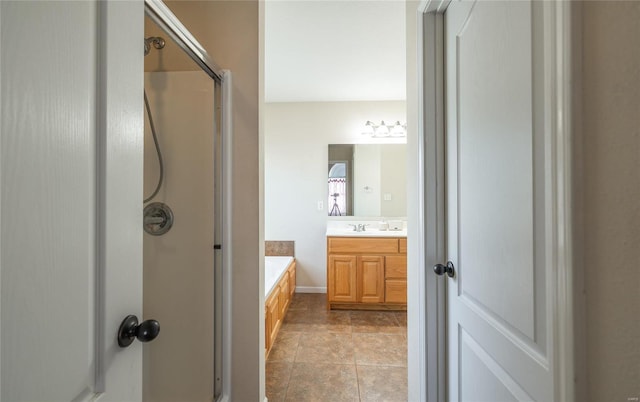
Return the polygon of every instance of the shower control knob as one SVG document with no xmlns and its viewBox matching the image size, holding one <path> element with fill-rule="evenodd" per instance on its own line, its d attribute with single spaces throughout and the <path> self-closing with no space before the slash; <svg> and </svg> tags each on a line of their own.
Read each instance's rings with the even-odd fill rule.
<svg viewBox="0 0 640 402">
<path fill-rule="evenodd" d="M 174 220 L 173 212 L 169 206 L 161 202 L 155 202 L 145 206 L 143 213 L 143 227 L 146 233 L 156 236 L 162 235 L 168 232 L 172 227 Z"/>
<path fill-rule="evenodd" d="M 119 328 L 118 335 L 118 345 L 121 347 L 128 347 L 132 343 L 134 339 L 138 339 L 141 342 L 148 342 L 154 340 L 158 335 L 160 331 L 160 326 L 158 321 L 154 320 L 147 320 L 139 324 L 136 315 L 128 315 L 122 322 Z"/>
<path fill-rule="evenodd" d="M 433 269 L 436 274 L 440 276 L 444 275 L 445 273 L 450 277 L 454 277 L 455 273 L 455 269 L 454 264 L 450 261 L 448 261 L 446 265 L 440 264 L 438 264 L 434 265 Z"/>
</svg>

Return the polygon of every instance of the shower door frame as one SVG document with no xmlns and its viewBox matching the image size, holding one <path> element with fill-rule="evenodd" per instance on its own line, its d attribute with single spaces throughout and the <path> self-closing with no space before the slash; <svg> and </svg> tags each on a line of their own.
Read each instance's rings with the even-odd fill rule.
<svg viewBox="0 0 640 402">
<path fill-rule="evenodd" d="M 232 171 L 231 150 L 232 116 L 231 111 L 232 101 L 231 97 L 232 79 L 231 72 L 220 68 L 211 58 L 205 49 L 161 0 L 145 0 L 145 14 L 165 32 L 221 88 L 220 122 L 215 121 L 215 127 L 219 129 L 220 137 L 214 139 L 214 287 L 214 363 L 214 375 L 213 400 L 224 400 L 229 399 L 231 350 L 231 307 L 230 298 L 231 280 L 230 269 L 231 265 L 231 252 L 223 252 L 231 249 L 231 225 L 230 220 Z"/>
</svg>

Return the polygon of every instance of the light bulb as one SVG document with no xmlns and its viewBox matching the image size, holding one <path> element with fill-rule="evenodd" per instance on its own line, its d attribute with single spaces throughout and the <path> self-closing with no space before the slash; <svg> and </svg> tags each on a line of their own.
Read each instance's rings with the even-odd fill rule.
<svg viewBox="0 0 640 402">
<path fill-rule="evenodd" d="M 402 125 L 398 120 L 393 127 L 391 131 L 391 136 L 398 137 L 402 137 L 406 136 L 406 127 Z"/>
</svg>

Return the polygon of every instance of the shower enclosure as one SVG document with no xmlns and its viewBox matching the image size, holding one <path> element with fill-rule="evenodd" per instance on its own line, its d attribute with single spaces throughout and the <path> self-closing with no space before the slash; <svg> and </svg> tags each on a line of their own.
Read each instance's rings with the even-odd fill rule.
<svg viewBox="0 0 640 402">
<path fill-rule="evenodd" d="M 144 184 L 144 247 L 143 300 L 144 316 L 156 319 L 162 327 L 158 338 L 143 347 L 143 397 L 145 401 L 175 400 L 186 401 L 215 400 L 221 394 L 223 383 L 223 285 L 224 257 L 222 247 L 225 243 L 223 227 L 223 182 L 225 117 L 228 100 L 225 95 L 231 76 L 216 67 L 204 50 L 163 3 L 147 0 L 144 37 L 145 66 L 144 82 L 145 94 Z"/>
</svg>

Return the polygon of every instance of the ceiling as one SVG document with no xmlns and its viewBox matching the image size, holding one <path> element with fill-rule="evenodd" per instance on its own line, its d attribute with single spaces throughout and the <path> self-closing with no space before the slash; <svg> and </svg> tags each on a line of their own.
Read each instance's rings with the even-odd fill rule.
<svg viewBox="0 0 640 402">
<path fill-rule="evenodd" d="M 405 51 L 406 47 L 405 28 L 405 2 L 401 0 L 380 0 L 376 1 L 346 0 L 333 1 L 321 0 L 299 0 L 295 1 L 267 0 L 265 6 L 265 102 L 357 101 L 370 100 L 405 100 Z"/>
</svg>

